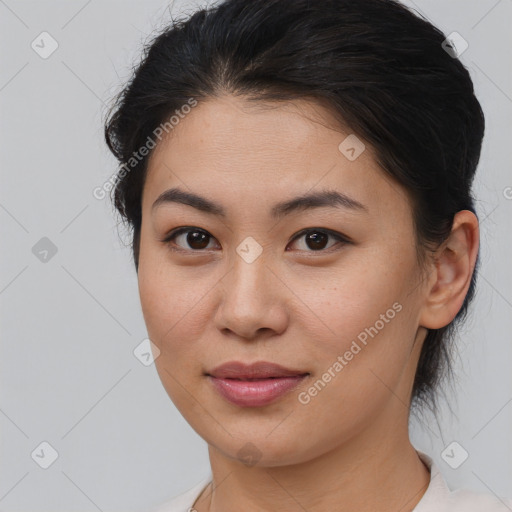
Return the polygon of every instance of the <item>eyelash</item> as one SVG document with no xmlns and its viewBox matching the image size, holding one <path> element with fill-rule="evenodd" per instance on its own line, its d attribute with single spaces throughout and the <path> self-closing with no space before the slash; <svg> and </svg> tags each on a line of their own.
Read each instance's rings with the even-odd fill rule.
<svg viewBox="0 0 512 512">
<path fill-rule="evenodd" d="M 164 239 L 160 240 L 163 243 L 168 246 L 169 249 L 174 252 L 189 252 L 199 253 L 208 251 L 208 249 L 183 249 L 178 246 L 174 247 L 171 243 L 176 237 L 184 233 L 193 232 L 198 232 L 203 233 L 214 239 L 214 237 L 204 230 L 199 228 L 188 226 L 190 227 L 184 227 L 176 228 L 166 235 Z M 291 242 L 293 242 L 305 235 L 309 233 L 321 233 L 329 236 L 342 243 L 342 246 L 351 242 L 348 238 L 334 231 L 322 228 L 308 228 L 303 230 L 302 230 L 292 238 Z M 326 249 L 302 251 L 302 252 L 315 253 L 328 253 L 333 252 L 337 249 L 332 250 L 336 245 L 336 244 Z"/>
</svg>

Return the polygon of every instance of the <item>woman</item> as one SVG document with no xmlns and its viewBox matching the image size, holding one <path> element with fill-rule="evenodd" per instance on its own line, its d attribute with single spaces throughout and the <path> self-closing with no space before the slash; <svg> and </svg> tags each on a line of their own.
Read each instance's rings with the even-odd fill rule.
<svg viewBox="0 0 512 512">
<path fill-rule="evenodd" d="M 115 207 L 133 230 L 133 252 L 142 308 L 159 376 L 170 398 L 195 431 L 208 443 L 212 476 L 157 510 L 198 512 L 328 510 L 396 512 L 493 511 L 512 509 L 511 501 L 462 490 L 451 492 L 431 458 L 411 445 L 407 428 L 412 405 L 436 406 L 435 392 L 450 367 L 449 349 L 455 326 L 463 319 L 474 294 L 480 233 L 471 188 L 481 149 L 485 121 L 468 73 L 440 31 L 391 0 L 292 0 L 229 0 L 176 23 L 157 36 L 111 111 L 105 127 L 106 142 L 121 164 L 114 190 Z"/>
</svg>

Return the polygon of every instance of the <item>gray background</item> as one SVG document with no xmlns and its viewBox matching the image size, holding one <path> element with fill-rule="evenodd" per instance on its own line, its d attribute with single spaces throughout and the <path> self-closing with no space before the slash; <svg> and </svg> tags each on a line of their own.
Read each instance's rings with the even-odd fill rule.
<svg viewBox="0 0 512 512">
<path fill-rule="evenodd" d="M 169 4 L 163 0 L 115 1 L 30 1 L 0 0 L 0 133 L 2 139 L 0 209 L 1 243 L 0 301 L 1 308 L 0 405 L 1 452 L 0 459 L 0 511 L 134 511 L 147 509 L 190 487 L 209 473 L 206 444 L 186 423 L 165 393 L 153 365 L 146 367 L 132 353 L 146 336 L 133 265 L 125 234 L 120 236 L 108 199 L 96 200 L 91 192 L 114 172 L 116 164 L 103 142 L 102 119 L 107 103 L 127 78 L 147 36 L 167 21 Z M 474 309 L 459 337 L 460 356 L 456 362 L 460 385 L 439 418 L 411 418 L 411 437 L 416 447 L 431 454 L 452 487 L 465 487 L 502 496 L 512 496 L 512 384 L 511 380 L 512 274 L 510 267 L 512 251 L 512 176 L 510 168 L 510 124 L 512 119 L 511 44 L 512 0 L 416 0 L 413 5 L 447 34 L 457 30 L 470 44 L 461 58 L 469 68 L 487 119 L 487 131 L 476 186 L 481 223 L 482 267 Z M 458 469 L 452 469 L 441 456 L 443 449 L 456 440 L 470 455 Z M 43 30 L 49 32 L 60 47 L 44 60 L 30 46 Z M 48 469 L 42 469 L 30 455 L 45 440 L 60 454 Z M 43 236 L 51 240 L 58 252 L 43 262 L 32 251 Z M 191 12 L 195 4 L 176 1 L 172 12 Z"/>
</svg>

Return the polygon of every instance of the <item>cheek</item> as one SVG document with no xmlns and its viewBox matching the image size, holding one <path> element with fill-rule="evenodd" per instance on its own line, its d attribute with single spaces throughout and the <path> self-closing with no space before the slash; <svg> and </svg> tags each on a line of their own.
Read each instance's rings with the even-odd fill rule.
<svg viewBox="0 0 512 512">
<path fill-rule="evenodd" d="M 164 277 L 143 270 L 140 275 L 139 282 L 139 292 L 142 310 L 145 322 L 152 341 L 158 345 L 164 345 L 173 344 L 178 350 L 184 329 L 189 327 L 187 318 L 191 313 L 198 298 L 190 288 L 186 289 L 176 278 Z M 192 334 L 189 330 L 188 338 Z M 183 339 L 183 344 L 188 340 Z"/>
<path fill-rule="evenodd" d="M 329 285 L 304 294 L 305 302 L 320 317 L 321 321 L 309 313 L 298 327 L 307 341 L 304 360 L 310 361 L 314 371 L 314 377 L 298 396 L 297 421 L 307 422 L 308 418 L 315 417 L 315 423 L 323 425 L 326 446 L 340 435 L 340 424 L 347 430 L 342 433 L 348 437 L 360 429 L 362 424 L 378 413 L 392 395 L 390 389 L 396 389 L 409 359 L 413 328 L 412 318 L 400 290 L 400 284 L 389 275 L 375 271 L 367 271 L 362 277 L 353 274 L 335 277 L 329 280 Z"/>
<path fill-rule="evenodd" d="M 173 371 L 179 368 L 181 373 L 183 367 L 183 363 L 197 358 L 197 347 L 195 341 L 200 339 L 212 313 L 209 301 L 218 277 L 208 275 L 198 276 L 198 268 L 182 266 L 170 265 L 161 251 L 145 251 L 139 262 L 138 284 L 141 306 L 149 337 L 161 351 L 161 356 L 157 360 L 157 364 L 164 364 L 168 367 L 173 367 Z"/>
<path fill-rule="evenodd" d="M 362 259 L 359 264 L 350 267 L 350 272 L 338 271 L 317 282 L 316 287 L 301 275 L 302 313 L 295 312 L 298 318 L 302 317 L 300 328 L 305 338 L 310 340 L 306 350 L 311 361 L 316 361 L 315 368 L 320 376 L 329 371 L 337 376 L 343 374 L 343 378 L 335 381 L 347 379 L 354 385 L 347 388 L 354 389 L 361 384 L 361 378 L 368 385 L 367 378 L 378 379 L 370 371 L 382 377 L 385 382 L 396 380 L 408 359 L 414 331 L 414 316 L 409 308 L 413 307 L 404 291 L 403 280 L 410 267 L 401 264 L 395 267 L 392 261 L 373 259 L 371 265 Z M 327 284 L 319 287 L 319 281 Z"/>
<path fill-rule="evenodd" d="M 312 273 L 310 277 L 304 273 L 297 277 L 294 287 L 302 301 L 302 308 L 305 315 L 309 310 L 309 316 L 315 320 L 316 325 L 326 337 L 341 341 L 353 338 L 379 320 L 381 314 L 385 314 L 399 298 L 399 289 L 387 266 L 383 272 L 376 261 L 367 264 L 362 257 L 357 264 L 351 265 L 347 264 L 345 269 L 334 269 L 323 276 Z M 388 313 L 394 317 L 394 309 Z"/>
<path fill-rule="evenodd" d="M 182 279 L 175 269 L 172 273 L 163 266 L 152 265 L 148 258 L 139 264 L 139 292 L 143 315 L 149 337 L 161 352 L 155 361 L 155 366 L 165 390 L 175 405 L 187 418 L 203 412 L 195 409 L 194 401 L 190 400 L 190 390 L 194 389 L 201 374 L 201 367 L 199 363 L 197 344 L 193 341 L 199 339 L 203 313 L 201 297 L 206 293 L 204 288 L 196 290 L 193 284 L 194 280 Z"/>
</svg>

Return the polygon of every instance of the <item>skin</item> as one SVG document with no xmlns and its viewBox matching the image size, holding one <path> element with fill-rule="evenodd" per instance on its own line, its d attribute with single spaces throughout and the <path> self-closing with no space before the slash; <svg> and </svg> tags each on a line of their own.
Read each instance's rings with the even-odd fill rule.
<svg viewBox="0 0 512 512">
<path fill-rule="evenodd" d="M 149 337 L 161 352 L 154 363 L 167 393 L 189 424 L 208 444 L 214 487 L 207 487 L 193 507 L 199 512 L 264 511 L 408 511 L 414 508 L 429 485 L 430 475 L 410 442 L 408 430 L 409 406 L 414 376 L 426 329 L 446 326 L 457 314 L 468 290 L 478 250 L 478 220 L 469 210 L 457 213 L 450 238 L 435 254 L 426 273 L 422 273 L 416 258 L 411 206 L 407 191 L 381 171 L 369 146 L 354 162 L 347 159 L 337 147 L 351 131 L 339 127 L 324 106 L 305 100 L 263 106 L 228 95 L 200 102 L 155 149 L 150 159 L 142 203 L 142 224 L 138 278 L 141 303 Z M 204 373 L 229 360 L 248 362 L 269 361 L 311 373 L 299 387 L 268 406 L 251 408 L 230 404 L 214 390 Z M 270 217 L 270 209 L 278 202 L 325 188 L 341 192 L 366 205 L 367 212 L 325 206 L 296 212 L 277 221 Z M 310 388 L 365 329 L 371 326 L 397 302 L 403 307 L 307 405 L 298 400 L 299 393 Z M 152 211 L 152 204 L 162 192 L 175 186 L 219 203 L 227 210 L 225 218 L 201 212 L 189 205 L 166 203 Z M 329 236 L 320 250 L 295 235 L 304 228 L 329 229 L 350 239 L 345 244 Z M 164 244 L 161 240 L 173 229 L 186 225 L 209 233 L 202 250 L 189 246 L 186 233 Z M 235 250 L 250 235 L 263 248 L 260 257 L 248 264 Z M 242 455 L 251 442 L 257 464 L 245 464 Z"/>
</svg>

